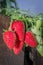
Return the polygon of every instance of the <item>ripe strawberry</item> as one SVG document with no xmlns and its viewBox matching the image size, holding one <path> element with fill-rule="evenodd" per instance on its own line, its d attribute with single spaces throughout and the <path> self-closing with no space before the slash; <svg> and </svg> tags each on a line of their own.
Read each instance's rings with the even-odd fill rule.
<svg viewBox="0 0 43 65">
<path fill-rule="evenodd" d="M 20 42 L 18 35 L 16 33 L 16 40 L 15 44 L 13 48 L 14 53 L 17 55 L 19 54 L 23 47 L 23 43 L 24 44 L 21 40 Z"/>
<path fill-rule="evenodd" d="M 14 53 L 17 55 L 19 54 L 23 47 L 23 42 L 19 41 L 17 42 L 16 42 L 15 46 L 13 48 Z"/>
<path fill-rule="evenodd" d="M 12 24 L 11 29 L 15 31 L 19 38 L 19 40 L 23 41 L 24 39 L 25 31 L 25 27 L 24 23 L 20 20 L 15 20 Z"/>
<path fill-rule="evenodd" d="M 16 38 L 15 32 L 14 34 L 12 31 L 7 31 L 3 33 L 3 39 L 8 48 L 11 49 L 14 47 Z"/>
<path fill-rule="evenodd" d="M 32 32 L 28 31 L 27 33 L 26 31 L 25 42 L 25 43 L 29 45 L 31 47 L 36 47 L 37 45 L 37 43 Z"/>
</svg>

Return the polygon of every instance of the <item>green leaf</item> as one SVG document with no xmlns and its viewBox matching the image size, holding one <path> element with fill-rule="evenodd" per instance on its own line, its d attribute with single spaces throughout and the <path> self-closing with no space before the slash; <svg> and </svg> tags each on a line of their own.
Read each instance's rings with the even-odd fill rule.
<svg viewBox="0 0 43 65">
<path fill-rule="evenodd" d="M 43 46 L 38 45 L 37 48 L 37 50 L 42 57 L 43 55 Z"/>
<path fill-rule="evenodd" d="M 43 44 L 42 43 L 42 39 L 41 36 L 36 35 L 36 39 L 39 45 Z"/>
<path fill-rule="evenodd" d="M 42 23 L 40 19 L 36 21 L 36 28 L 39 29 L 41 28 L 41 23 Z"/>
<path fill-rule="evenodd" d="M 40 30 L 37 29 L 36 26 L 33 26 L 31 29 L 31 30 L 34 34 L 39 35 L 41 34 Z"/>
</svg>

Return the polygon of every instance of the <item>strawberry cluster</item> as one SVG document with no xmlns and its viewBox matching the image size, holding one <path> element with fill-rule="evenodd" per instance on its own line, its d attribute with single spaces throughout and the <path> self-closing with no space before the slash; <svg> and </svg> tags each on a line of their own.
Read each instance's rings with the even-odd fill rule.
<svg viewBox="0 0 43 65">
<path fill-rule="evenodd" d="M 3 39 L 8 48 L 14 51 L 15 54 L 18 55 L 22 49 L 24 44 L 24 43 L 31 47 L 36 47 L 37 45 L 37 43 L 35 39 L 34 34 L 30 31 L 25 31 L 25 25 L 23 21 L 19 20 L 14 20 L 16 21 L 13 21 L 10 25 L 9 29 L 3 33 Z"/>
</svg>

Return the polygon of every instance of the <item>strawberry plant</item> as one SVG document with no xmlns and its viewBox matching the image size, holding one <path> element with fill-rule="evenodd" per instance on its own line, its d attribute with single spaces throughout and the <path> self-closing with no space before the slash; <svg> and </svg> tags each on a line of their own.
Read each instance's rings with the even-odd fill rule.
<svg viewBox="0 0 43 65">
<path fill-rule="evenodd" d="M 43 14 L 39 15 L 33 16 L 29 14 L 28 15 L 28 11 L 21 10 L 17 10 L 12 8 L 8 9 L 9 8 L 6 9 L 5 7 L 6 11 L 5 15 L 9 16 L 11 19 L 10 25 L 8 29 L 8 30 L 11 29 L 11 31 L 14 35 L 14 37 L 13 39 L 15 40 L 11 40 L 14 41 L 10 44 L 14 47 L 13 48 L 11 46 L 11 49 L 13 49 L 13 50 L 16 55 L 19 54 L 23 47 L 24 46 L 29 46 L 34 48 L 35 47 L 38 52 L 39 52 L 42 57 L 43 55 L 43 50 L 42 52 L 43 46 Z M 10 43 L 11 42 L 7 43 L 5 42 L 8 47 L 10 50 L 10 45 L 9 47 Z M 16 35 L 16 40 L 14 39 L 15 38 Z M 4 41 L 5 41 L 6 37 L 5 40 L 3 37 Z M 26 12 L 26 13 L 25 14 L 25 12 Z M 8 41 L 9 41 L 9 40 L 8 39 Z M 13 43 L 14 42 L 16 43 Z M 8 44 L 9 45 L 7 45 L 7 44 Z M 14 45 L 13 46 L 13 44 L 14 44 Z"/>
</svg>

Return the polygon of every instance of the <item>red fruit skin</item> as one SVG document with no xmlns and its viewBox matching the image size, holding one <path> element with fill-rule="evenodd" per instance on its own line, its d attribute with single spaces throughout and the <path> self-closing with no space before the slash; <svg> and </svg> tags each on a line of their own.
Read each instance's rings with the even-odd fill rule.
<svg viewBox="0 0 43 65">
<path fill-rule="evenodd" d="M 18 55 L 21 51 L 23 47 L 23 42 L 20 41 L 19 40 L 13 48 L 13 51 L 15 55 Z"/>
<path fill-rule="evenodd" d="M 28 31 L 27 33 L 26 31 L 25 39 L 25 43 L 29 45 L 28 46 L 32 47 L 36 47 L 37 45 L 37 43 L 32 32 Z"/>
<path fill-rule="evenodd" d="M 15 33 L 14 33 L 11 31 L 7 31 L 3 33 L 3 39 L 8 48 L 11 49 L 14 47 L 16 38 Z"/>
<path fill-rule="evenodd" d="M 20 20 L 16 20 L 14 21 L 13 22 L 11 28 L 11 29 L 15 31 L 18 36 L 20 41 L 23 41 L 24 39 L 25 31 L 25 27 L 24 23 Z"/>
</svg>

